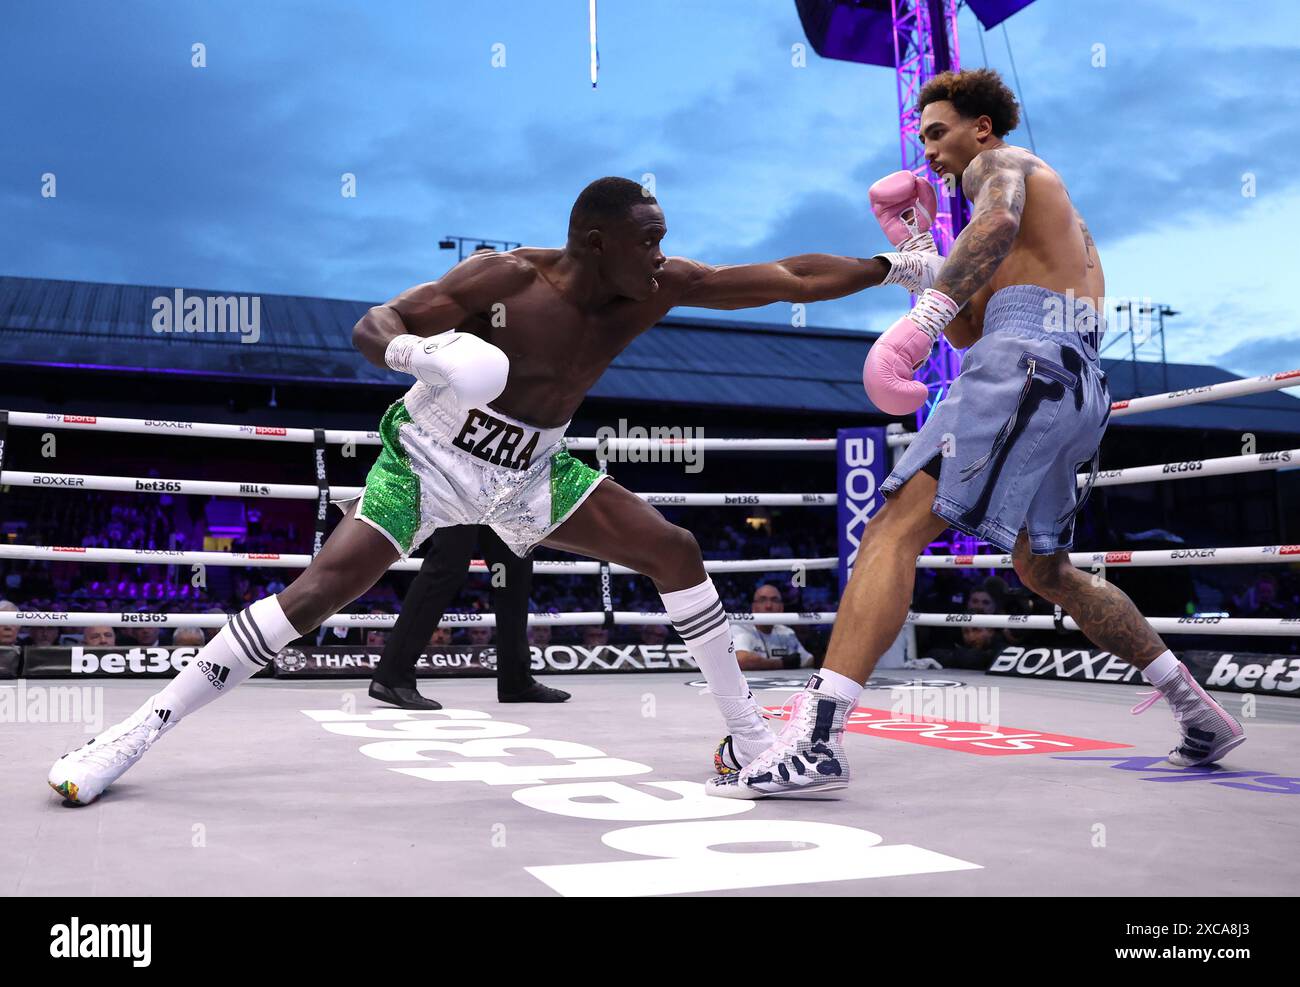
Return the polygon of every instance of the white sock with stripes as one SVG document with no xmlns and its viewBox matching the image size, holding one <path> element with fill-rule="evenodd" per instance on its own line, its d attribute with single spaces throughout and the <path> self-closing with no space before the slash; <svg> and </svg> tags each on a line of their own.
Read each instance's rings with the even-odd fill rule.
<svg viewBox="0 0 1300 987">
<path fill-rule="evenodd" d="M 687 589 L 661 594 L 667 614 L 708 682 L 709 689 L 730 729 L 735 733 L 751 736 L 758 732 L 765 736 L 770 734 L 754 702 L 749 699 L 749 690 L 736 658 L 731 628 L 712 580 L 706 576 L 705 582 Z"/>
<path fill-rule="evenodd" d="M 266 666 L 285 645 L 300 636 L 287 619 L 275 595 L 257 601 L 231 619 L 167 685 L 162 691 L 151 697 L 137 713 L 155 717 L 159 729 L 170 729 L 182 718 L 221 696 Z"/>
</svg>

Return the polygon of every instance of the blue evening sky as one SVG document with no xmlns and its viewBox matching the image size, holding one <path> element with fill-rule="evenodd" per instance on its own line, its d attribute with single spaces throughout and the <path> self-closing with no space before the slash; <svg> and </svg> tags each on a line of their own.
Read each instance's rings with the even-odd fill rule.
<svg viewBox="0 0 1300 987">
<path fill-rule="evenodd" d="M 792 65 L 792 46 L 804 41 L 793 0 L 600 0 L 601 86 L 588 84 L 587 0 L 57 0 L 7 0 L 0 16 L 0 66 L 5 134 L 0 156 L 0 274 L 381 300 L 448 268 L 438 238 L 454 233 L 559 246 L 576 191 L 598 175 L 652 176 L 671 229 L 664 249 L 716 263 L 748 262 L 813 251 L 865 255 L 886 246 L 865 202 L 871 180 L 900 166 L 893 71 L 808 56 L 806 67 Z M 1256 374 L 1300 365 L 1300 326 L 1291 289 L 1300 222 L 1300 5 L 1291 0 L 1236 5 L 1200 0 L 1041 0 L 1006 23 L 1036 150 L 1063 174 L 1099 245 L 1111 295 L 1152 298 L 1182 312 L 1168 327 L 1170 358 Z M 808 324 L 884 329 L 907 305 L 900 288 L 810 306 Z M 960 46 L 965 66 L 993 65 L 1013 81 L 1002 29 L 982 34 L 970 11 L 962 12 Z M 788 305 L 735 316 L 788 322 Z M 356 175 L 356 198 L 339 194 L 344 172 Z M 190 66 L 194 43 L 206 45 L 206 68 Z M 56 175 L 57 197 L 41 197 L 45 173 Z M 1010 142 L 1031 144 L 1024 121 Z"/>
</svg>

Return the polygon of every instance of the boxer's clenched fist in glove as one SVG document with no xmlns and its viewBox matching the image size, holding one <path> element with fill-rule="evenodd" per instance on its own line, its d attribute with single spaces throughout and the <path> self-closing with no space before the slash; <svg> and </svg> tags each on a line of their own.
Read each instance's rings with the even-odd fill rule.
<svg viewBox="0 0 1300 987">
<path fill-rule="evenodd" d="M 505 390 L 510 362 L 503 350 L 471 334 L 452 330 L 427 337 L 404 333 L 391 340 L 385 351 L 385 364 L 392 369 L 410 374 L 425 384 L 449 387 L 462 407 L 484 407 Z"/>
<path fill-rule="evenodd" d="M 868 191 L 872 210 L 891 244 L 899 250 L 935 249 L 932 238 L 928 232 L 936 213 L 936 194 L 930 183 L 908 171 L 898 171 L 875 182 Z"/>
<path fill-rule="evenodd" d="M 916 295 L 932 286 L 944 259 L 938 252 L 929 230 L 936 212 L 936 194 L 929 182 L 908 171 L 899 171 L 877 181 L 869 190 L 871 208 L 887 237 L 898 250 L 874 255 L 889 264 L 890 270 L 881 284 L 900 284 Z"/>
<path fill-rule="evenodd" d="M 957 315 L 959 308 L 951 298 L 933 289 L 926 289 L 910 313 L 893 324 L 870 348 L 863 368 L 863 381 L 867 395 L 880 410 L 890 415 L 901 415 L 914 412 L 921 407 L 927 396 L 927 387 L 914 379 L 915 372 L 924 363 L 943 328 Z"/>
</svg>

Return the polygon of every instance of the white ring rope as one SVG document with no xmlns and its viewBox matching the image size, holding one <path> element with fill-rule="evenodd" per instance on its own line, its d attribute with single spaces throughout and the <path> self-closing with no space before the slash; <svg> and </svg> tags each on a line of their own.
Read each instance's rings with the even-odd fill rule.
<svg viewBox="0 0 1300 987">
<path fill-rule="evenodd" d="M 0 485 L 315 500 L 320 492 L 315 486 L 61 474 L 6 470 L 0 474 Z M 313 429 L 19 412 L 9 412 L 9 423 L 19 427 L 93 429 L 113 432 L 314 443 Z M 0 545 L 0 557 L 67 561 L 190 563 L 304 568 L 310 556 L 267 553 L 195 552 Z M 1300 449 L 1101 471 L 1094 482 L 1099 486 L 1294 468 L 1300 464 Z M 1070 563 L 1082 567 L 1291 562 L 1300 546 L 1253 547 L 1070 554 Z M 687 439 L 649 435 L 644 438 L 571 438 L 566 443 L 573 450 L 606 452 L 682 447 L 703 451 L 830 451 L 836 449 L 836 439 Z M 1300 385 L 1300 369 L 1114 402 L 1111 418 L 1281 389 Z M 186 614 L 0 611 L 0 625 L 222 627 L 228 620 L 226 614 Z M 1272 635 L 1300 635 L 1300 618 L 1237 618 L 1215 617 L 1146 617 L 1153 629 L 1161 633 Z M 835 494 L 669 494 L 637 494 L 652 503 L 687 506 L 828 506 L 837 503 Z M 911 625 L 1047 629 L 1058 627 L 1055 619 L 1049 616 L 909 613 L 906 622 Z M 832 569 L 837 559 L 708 561 L 708 571 L 767 571 L 781 568 Z M 1006 568 L 1012 564 L 1010 555 L 921 556 L 917 568 Z M 732 622 L 793 625 L 834 623 L 834 612 L 792 614 L 727 614 Z M 530 625 L 604 625 L 606 613 L 594 611 L 565 614 L 529 614 Z M 392 627 L 396 614 L 339 615 L 324 620 L 323 626 Z M 379 445 L 381 440 L 376 431 L 324 430 L 327 444 Z M 536 572 L 597 573 L 599 562 L 537 562 Z M 612 622 L 621 625 L 668 624 L 667 615 L 616 610 Z M 496 626 L 493 614 L 447 614 L 439 626 Z M 886 437 L 888 446 L 908 445 L 916 434 L 893 431 Z M 331 487 L 330 493 L 341 500 L 360 493 L 361 487 Z M 422 560 L 409 558 L 394 565 L 394 569 L 417 569 Z M 1070 617 L 1060 623 L 1067 631 L 1080 629 Z M 611 566 L 612 572 L 632 573 L 623 566 Z M 473 571 L 488 571 L 476 560 Z"/>
<path fill-rule="evenodd" d="M 166 420 L 150 420 L 103 416 L 10 411 L 9 424 L 18 427 L 94 430 L 130 434 L 162 434 L 187 437 L 240 439 L 309 444 L 314 443 L 314 432 L 310 428 L 243 425 Z M 670 436 L 656 436 L 652 428 L 645 437 L 568 437 L 565 442 L 569 449 L 579 451 L 620 451 L 683 447 L 698 451 L 728 452 L 743 451 L 834 451 L 838 441 L 833 438 L 784 439 L 770 438 L 677 438 Z M 328 429 L 323 433 L 327 444 L 381 445 L 380 432 Z"/>
<path fill-rule="evenodd" d="M 1193 388 L 1112 402 L 1110 418 L 1114 419 L 1147 412 L 1221 400 L 1247 395 L 1300 386 L 1300 368 L 1252 378 L 1246 378 Z M 899 432 L 888 436 L 888 445 L 907 445 L 913 441 L 917 433 Z"/>
<path fill-rule="evenodd" d="M 54 489 L 67 489 L 284 499 L 289 500 L 316 500 L 320 491 L 315 485 L 193 480 L 4 470 L 0 475 L 0 485 Z M 832 493 L 685 493 L 657 492 L 635 494 L 651 504 L 666 506 L 835 506 L 837 496 Z M 345 500 L 360 496 L 364 488 L 360 486 L 330 486 L 329 491 L 332 500 Z"/>
<path fill-rule="evenodd" d="M 1257 635 L 1268 636 L 1300 636 L 1300 618 L 1241 618 L 1214 616 L 1171 617 L 1142 616 L 1155 632 L 1169 634 Z M 1022 628 L 1049 630 L 1056 627 L 1055 618 L 1050 616 L 1026 615 L 993 615 L 971 614 L 909 613 L 907 623 L 919 626 L 970 626 L 992 628 Z M 1079 631 L 1080 627 L 1072 618 L 1065 616 L 1061 624 L 1068 631 Z"/>
<path fill-rule="evenodd" d="M 0 626 L 62 625 L 71 627 L 96 626 L 223 627 L 229 618 L 224 613 L 174 614 L 131 612 L 89 612 L 0 611 Z M 1161 633 L 1263 636 L 1300 636 L 1300 618 L 1238 618 L 1215 616 L 1145 618 L 1154 631 Z M 923 613 L 909 612 L 905 623 L 920 626 L 963 626 L 1049 630 L 1058 626 L 1051 616 Z M 728 612 L 728 619 L 734 623 L 766 625 L 799 625 L 834 624 L 835 612 L 763 613 Z M 605 624 L 605 612 L 593 611 L 562 614 L 530 613 L 529 624 L 559 626 Z M 341 614 L 326 619 L 320 626 L 390 628 L 396 623 L 397 614 Z M 613 624 L 631 626 L 672 623 L 665 613 L 614 611 Z M 487 613 L 446 614 L 439 626 L 495 626 L 495 615 Z M 1061 621 L 1064 630 L 1079 631 L 1078 625 L 1068 616 Z"/>
<path fill-rule="evenodd" d="M 0 626 L 64 625 L 71 627 L 94 626 L 221 627 L 230 619 L 225 613 L 174 613 L 77 611 L 73 612 L 30 611 L 0 611 Z M 831 612 L 753 614 L 738 612 L 727 614 L 729 620 L 738 623 L 801 625 L 834 623 L 835 614 Z M 529 625 L 604 625 L 606 615 L 602 610 L 561 614 L 529 613 Z M 339 614 L 324 620 L 320 626 L 390 628 L 396 623 L 397 614 Z M 631 626 L 671 624 L 670 618 L 665 613 L 623 611 L 615 611 L 612 618 L 615 624 Z M 490 613 L 446 613 L 439 626 L 495 626 L 495 615 Z"/>
<path fill-rule="evenodd" d="M 164 434 L 174 436 L 238 439 L 313 444 L 315 440 L 313 428 L 243 425 L 165 420 L 154 420 L 88 415 L 9 411 L 9 422 L 12 426 L 39 428 L 60 428 L 134 434 Z M 324 432 L 327 444 L 381 445 L 381 437 L 377 431 L 328 430 Z"/>
<path fill-rule="evenodd" d="M 181 564 L 273 568 L 305 569 L 312 559 L 309 554 L 295 554 L 102 548 L 69 546 L 54 547 L 18 545 L 0 545 L 0 559 L 111 563 L 174 565 Z M 771 572 L 781 570 L 827 570 L 837 568 L 838 558 L 787 558 L 705 561 L 706 570 L 712 572 Z M 602 564 L 595 561 L 534 561 L 533 570 L 535 574 L 599 574 Z M 393 563 L 389 571 L 416 571 L 422 566 L 423 558 L 413 557 Z M 634 569 L 610 563 L 610 572 L 621 575 L 637 575 Z M 474 560 L 470 567 L 471 572 L 486 573 L 491 571 L 482 560 Z"/>
<path fill-rule="evenodd" d="M 57 546 L 0 545 L 0 559 L 109 563 L 176 565 L 180 564 L 272 568 L 305 569 L 312 559 L 306 554 L 254 553 Z M 1079 568 L 1260 564 L 1300 564 L 1300 545 L 1271 545 L 1263 546 L 1088 552 L 1069 553 L 1069 562 Z M 768 572 L 782 570 L 827 570 L 836 568 L 838 561 L 835 557 L 728 560 L 705 560 L 705 569 L 711 572 Z M 921 555 L 916 562 L 917 568 L 995 569 L 1013 567 L 1012 555 Z M 535 574 L 599 574 L 601 563 L 593 561 L 535 561 Z M 393 563 L 389 571 L 417 571 L 424 559 L 413 557 Z M 610 572 L 621 575 L 636 575 L 635 570 L 611 563 Z M 469 571 L 480 573 L 490 572 L 483 560 L 474 560 Z"/>
<path fill-rule="evenodd" d="M 1193 388 L 1112 402 L 1110 418 L 1114 419 L 1141 413 L 1226 399 L 1300 385 L 1300 368 L 1267 375 L 1246 378 Z"/>
<path fill-rule="evenodd" d="M 9 411 L 9 424 L 20 427 L 85 429 L 142 434 L 162 434 L 304 443 L 314 443 L 314 430 L 307 428 L 245 425 Z M 1267 375 L 1113 402 L 1111 418 L 1300 386 L 1300 368 Z M 566 440 L 570 449 L 592 451 L 602 443 L 614 450 L 684 447 L 706 451 L 828 451 L 836 449 L 836 439 L 727 439 L 619 438 L 600 440 L 594 437 L 577 437 Z M 325 441 L 330 444 L 380 445 L 381 440 L 378 431 L 325 430 Z M 888 437 L 888 445 L 906 445 L 913 440 L 915 433 L 894 433 Z"/>
<path fill-rule="evenodd" d="M 1300 545 L 1271 545 L 1264 546 L 1115 551 L 1069 553 L 1069 560 L 1072 565 L 1084 569 L 1106 568 L 1111 566 L 1124 567 L 1253 564 L 1300 564 Z M 976 569 L 1013 567 L 1012 555 L 923 555 L 917 558 L 917 568 L 965 568 Z"/>
<path fill-rule="evenodd" d="M 0 475 L 0 485 L 54 489 L 71 489 L 307 500 L 316 500 L 320 491 L 313 485 L 191 480 L 5 470 Z M 1099 471 L 1093 484 L 1098 487 L 1275 470 L 1300 468 L 1300 448 L 1287 450 Z M 838 497 L 833 493 L 678 493 L 658 492 L 635 494 L 650 503 L 662 506 L 836 506 Z M 364 488 L 356 486 L 329 487 L 332 500 L 358 497 Z M 1076 475 L 1079 486 L 1086 485 L 1087 474 Z"/>
</svg>

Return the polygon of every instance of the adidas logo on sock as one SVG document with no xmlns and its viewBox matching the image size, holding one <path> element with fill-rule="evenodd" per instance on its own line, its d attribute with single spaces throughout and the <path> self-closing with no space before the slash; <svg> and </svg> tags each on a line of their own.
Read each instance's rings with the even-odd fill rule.
<svg viewBox="0 0 1300 987">
<path fill-rule="evenodd" d="M 206 660 L 201 660 L 196 663 L 199 670 L 205 674 L 211 684 L 219 690 L 223 688 L 230 671 L 228 667 L 222 666 Z"/>
<path fill-rule="evenodd" d="M 167 709 L 160 710 L 156 709 L 153 712 L 156 717 L 165 725 L 169 720 L 171 715 L 171 710 Z"/>
</svg>

